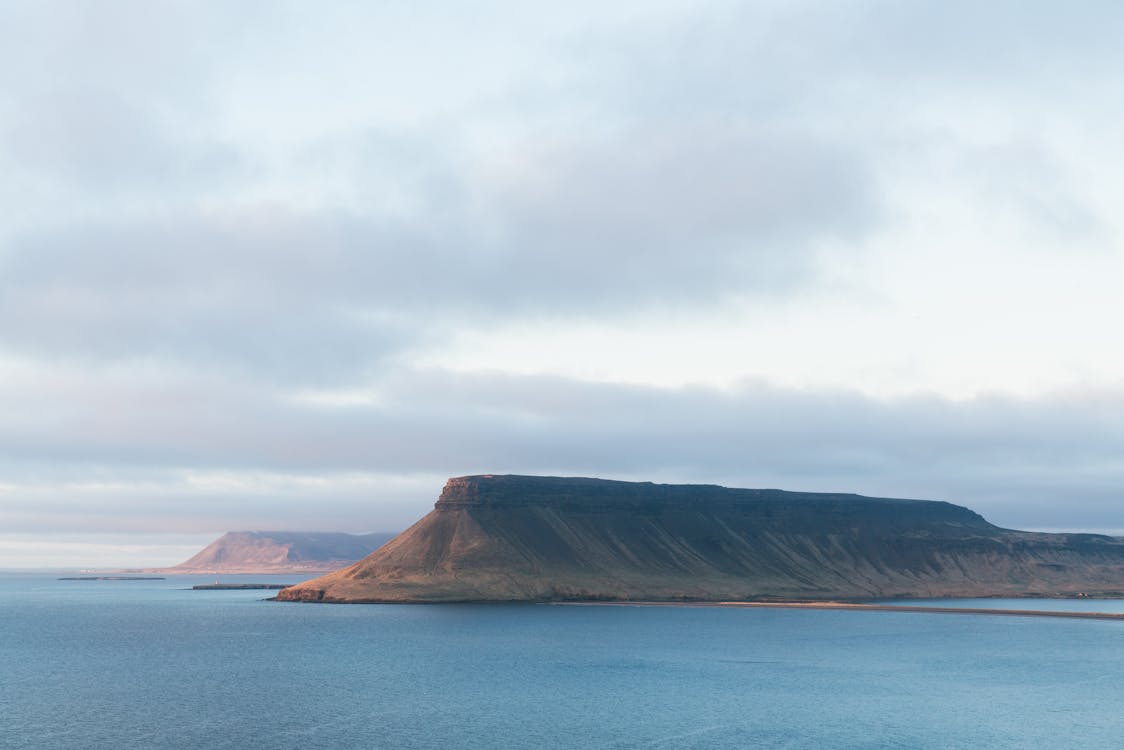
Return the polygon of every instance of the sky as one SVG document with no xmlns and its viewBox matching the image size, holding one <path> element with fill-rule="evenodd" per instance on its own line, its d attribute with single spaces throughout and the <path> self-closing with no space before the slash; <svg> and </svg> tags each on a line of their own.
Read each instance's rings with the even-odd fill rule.
<svg viewBox="0 0 1124 750">
<path fill-rule="evenodd" d="M 0 1 L 0 567 L 174 565 L 226 530 L 299 529 L 361 532 L 402 530 L 430 509 L 447 477 L 483 473 L 550 474 L 938 499 L 967 505 L 1003 527 L 1124 533 L 1124 293 L 1124 139 L 1124 6 L 1112 2 L 676 1 L 539 3 Z"/>
</svg>

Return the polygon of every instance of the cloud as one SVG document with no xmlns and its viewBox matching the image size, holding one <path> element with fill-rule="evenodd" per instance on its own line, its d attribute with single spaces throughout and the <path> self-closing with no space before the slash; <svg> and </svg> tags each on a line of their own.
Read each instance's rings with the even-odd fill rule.
<svg viewBox="0 0 1124 750">
<path fill-rule="evenodd" d="M 166 375 L 149 382 L 103 374 L 68 383 L 25 383 L 6 391 L 0 447 L 12 485 L 4 504 L 14 525 L 75 517 L 90 523 L 198 528 L 189 518 L 230 518 L 254 526 L 306 523 L 310 513 L 325 514 L 321 499 L 334 498 L 330 516 L 350 528 L 382 528 L 388 515 L 401 524 L 411 509 L 419 516 L 435 497 L 444 476 L 488 472 L 540 473 L 697 482 L 945 499 L 968 505 L 1005 526 L 1115 528 L 1124 434 L 1113 417 L 1124 404 L 1119 391 L 1056 393 L 1036 401 L 997 396 L 957 402 L 930 397 L 885 402 L 845 392 L 803 392 L 750 383 L 729 391 L 699 388 L 665 389 L 575 381 L 546 377 L 403 372 L 385 379 L 367 398 L 344 403 L 239 385 L 200 383 L 170 389 Z M 412 477 L 406 505 L 388 510 L 392 477 Z M 52 414 L 40 415 L 34 405 L 53 402 L 52 395 L 65 396 Z M 228 477 L 210 484 L 185 483 L 184 475 Z M 53 473 L 61 484 L 27 495 Z M 382 501 L 358 502 L 365 492 Z M 141 467 L 152 475 L 128 478 Z"/>
<path fill-rule="evenodd" d="M 809 272 L 818 239 L 862 236 L 876 213 L 871 180 L 857 155 L 843 145 L 798 132 L 770 132 L 712 120 L 629 130 L 597 142 L 555 143 L 520 155 L 527 163 L 504 179 L 503 190 L 483 208 L 491 214 L 500 206 L 510 219 L 496 222 L 506 235 L 508 269 L 515 295 L 525 286 L 539 300 L 548 279 L 560 297 L 582 304 L 616 299 L 626 306 L 653 302 L 702 304 L 718 295 L 789 288 Z"/>
<path fill-rule="evenodd" d="M 46 569 L 99 567 L 103 568 L 168 566 L 185 560 L 214 539 L 205 535 L 171 534 L 150 535 L 140 538 L 136 535 L 100 535 L 98 542 L 91 542 L 88 536 L 69 534 L 55 534 L 48 540 L 41 535 L 0 534 L 0 569 Z"/>
<path fill-rule="evenodd" d="M 154 120 L 151 112 L 114 92 L 80 90 L 25 97 L 19 110 L 8 117 L 1 136 L 9 154 L 8 165 L 13 175 L 32 184 L 44 180 L 50 188 L 55 182 L 88 194 L 104 196 L 124 191 L 134 193 L 159 191 L 166 196 L 185 191 L 192 193 L 226 183 L 244 169 L 241 155 L 232 147 L 215 142 L 194 142 L 189 135 L 172 132 Z"/>
<path fill-rule="evenodd" d="M 1115 91 L 1124 13 L 1108 2 L 1071 9 L 1044 3 L 869 3 L 578 3 L 528 11 L 491 4 L 460 11 L 354 5 L 312 10 L 298 4 L 15 3 L 0 34 L 0 168 L 13 178 L 0 184 L 0 464 L 5 470 L 0 517 L 10 528 L 138 531 L 331 523 L 366 530 L 404 522 L 430 505 L 445 475 L 485 471 L 542 472 L 941 498 L 965 503 L 1008 526 L 1118 528 L 1120 362 L 1103 343 L 1119 310 L 1119 101 Z M 540 368 L 520 362 L 528 342 L 551 351 Z M 455 346 L 483 340 L 494 352 L 470 362 Z M 643 338 L 643 362 L 629 366 L 628 336 Z M 657 388 L 694 379 L 734 386 Z"/>
<path fill-rule="evenodd" d="M 339 92 L 338 104 L 285 118 L 269 107 L 286 104 L 266 64 L 288 44 L 304 65 L 342 20 L 336 14 L 305 25 L 292 7 L 269 22 L 271 35 L 252 34 L 255 11 L 176 8 L 170 18 L 134 6 L 122 11 L 86 6 L 57 33 L 73 44 L 52 54 L 13 37 L 12 58 L 35 59 L 42 69 L 10 81 L 9 167 L 25 175 L 55 175 L 71 192 L 11 196 L 34 219 L 0 243 L 0 350 L 52 360 L 111 362 L 155 359 L 294 383 L 359 382 L 389 362 L 459 331 L 516 319 L 618 319 L 677 309 L 721 311 L 733 299 L 782 300 L 820 278 L 824 246 L 860 264 L 872 242 L 901 227 L 904 199 L 921 235 L 932 222 L 954 220 L 939 200 L 974 184 L 980 222 L 1011 212 L 1024 237 L 1045 222 L 1064 238 L 1100 222 L 1099 209 L 1081 192 L 1049 137 L 1004 150 L 992 142 L 1043 108 L 1039 90 L 1020 82 L 1037 59 L 1006 26 L 1012 7 L 971 12 L 975 25 L 950 22 L 933 8 L 864 3 L 845 11 L 820 6 L 671 9 L 586 20 L 579 9 L 531 43 L 503 47 L 466 70 L 457 95 L 425 66 L 402 73 L 427 81 L 413 96 L 393 86 L 394 113 L 356 95 L 355 71 L 377 71 L 380 83 L 396 46 L 371 51 L 350 31 L 320 68 L 322 89 Z M 1100 42 L 1078 49 L 1065 33 L 1045 45 L 1046 59 L 1093 60 L 1112 52 Z M 342 10 L 350 28 L 411 29 L 407 19 Z M 42 17 L 28 10 L 22 16 L 26 39 L 44 41 L 52 33 Z M 924 156 L 939 141 L 938 162 L 963 165 L 926 170 Z M 302 95 L 313 96 L 286 58 L 279 62 Z M 273 121 L 259 121 L 244 101 L 265 103 Z M 496 65 L 513 60 L 550 60 L 540 68 Z M 1011 191 L 1012 163 L 1028 165 Z M 454 27 L 429 18 L 442 40 Z M 61 211 L 43 196 L 82 207 Z M 1037 8 L 1031 18 L 1054 18 L 1049 8 Z"/>
<path fill-rule="evenodd" d="M 197 211 L 117 222 L 94 221 L 29 233 L 9 242 L 0 258 L 0 322 L 0 345 L 45 357 L 83 357 L 106 361 L 154 357 L 202 366 L 233 366 L 268 378 L 326 380 L 360 378 L 388 355 L 425 341 L 428 331 L 517 316 L 587 316 L 638 312 L 672 305 L 717 306 L 729 295 L 782 293 L 810 274 L 817 239 L 861 233 L 871 211 L 862 169 L 841 149 L 792 134 L 742 133 L 711 127 L 691 132 L 666 133 L 526 154 L 519 172 L 499 175 L 491 184 L 466 185 L 453 195 L 472 193 L 472 205 L 436 203 L 406 220 L 333 210 L 304 213 L 273 205 L 216 212 Z"/>
<path fill-rule="evenodd" d="M 551 32 L 535 30 L 546 44 L 512 45 L 453 76 L 461 91 L 419 64 L 400 75 L 422 77 L 427 86 L 406 92 L 384 74 L 399 47 L 374 45 L 357 32 L 339 36 L 314 89 L 338 91 L 322 111 L 274 112 L 287 102 L 274 81 L 278 64 L 306 98 L 314 93 L 291 63 L 322 47 L 343 20 L 332 14 L 309 24 L 292 7 L 269 21 L 263 35 L 254 5 L 232 10 L 175 5 L 165 14 L 130 4 L 109 9 L 84 4 L 61 24 L 50 25 L 51 12 L 24 8 L 10 37 L 9 68 L 25 67 L 4 98 L 7 169 L 33 188 L 5 196 L 22 219 L 0 232 L 0 350 L 52 360 L 106 362 L 155 359 L 297 383 L 361 379 L 387 359 L 448 330 L 513 318 L 629 315 L 673 305 L 713 307 L 734 296 L 780 294 L 813 278 L 817 242 L 862 236 L 879 208 L 860 154 L 830 135 L 734 118 L 641 117 L 626 100 L 609 117 L 616 127 L 558 131 L 573 104 L 589 98 L 581 77 L 590 67 L 572 59 L 543 79 L 530 68 L 504 66 L 504 57 L 566 59 L 566 41 L 587 27 L 580 14 Z M 341 11 L 351 28 L 418 30 L 393 11 Z M 381 109 L 359 95 L 355 71 L 369 72 L 399 109 Z M 550 104 L 526 96 L 549 79 L 579 86 Z M 433 17 L 429 32 L 456 45 L 456 25 Z M 636 10 L 605 15 L 608 25 L 635 17 Z M 544 131 L 527 127 L 540 106 Z"/>
<path fill-rule="evenodd" d="M 224 186 L 249 167 L 245 155 L 215 130 L 215 120 L 206 113 L 216 107 L 216 79 L 222 58 L 237 50 L 237 39 L 249 28 L 250 19 L 215 8 L 204 14 L 186 4 L 171 3 L 157 11 L 143 3 L 122 3 L 111 7 L 81 1 L 64 7 L 54 4 L 14 4 L 0 37 L 0 117 L 0 163 L 22 189 L 7 196 L 15 206 L 41 210 L 51 203 L 55 220 L 103 207 L 169 202 Z"/>
</svg>

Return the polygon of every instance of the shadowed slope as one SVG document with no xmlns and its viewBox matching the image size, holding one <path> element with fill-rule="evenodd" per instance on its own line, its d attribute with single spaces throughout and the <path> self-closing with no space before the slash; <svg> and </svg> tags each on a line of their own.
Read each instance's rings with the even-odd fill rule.
<svg viewBox="0 0 1124 750">
<path fill-rule="evenodd" d="M 666 485 L 548 477 L 482 476 L 450 479 L 433 511 L 386 545 L 354 565 L 280 592 L 281 600 L 391 602 L 556 600 L 743 600 L 759 598 L 828 598 L 1017 595 L 1116 591 L 1124 589 L 1124 541 L 1099 535 L 1043 534 L 1000 529 L 968 509 L 943 502 L 880 499 L 851 495 L 732 489 L 706 485 Z"/>
</svg>

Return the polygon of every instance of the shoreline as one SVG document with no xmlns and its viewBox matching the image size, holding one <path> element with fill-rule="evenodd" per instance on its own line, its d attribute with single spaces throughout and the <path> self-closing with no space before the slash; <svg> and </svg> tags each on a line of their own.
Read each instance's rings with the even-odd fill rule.
<svg viewBox="0 0 1124 750">
<path fill-rule="evenodd" d="M 576 602 L 552 602 L 551 604 L 566 606 L 685 607 L 799 609 L 894 612 L 929 614 L 986 615 L 1112 620 L 1124 621 L 1124 613 L 976 608 L 954 607 L 933 607 L 913 605 L 868 604 L 845 602 L 663 602 L 622 601 Z"/>
</svg>

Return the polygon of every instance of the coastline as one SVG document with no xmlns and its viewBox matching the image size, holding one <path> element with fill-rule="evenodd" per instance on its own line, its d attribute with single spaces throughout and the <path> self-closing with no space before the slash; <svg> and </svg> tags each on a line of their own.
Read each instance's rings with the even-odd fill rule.
<svg viewBox="0 0 1124 750">
<path fill-rule="evenodd" d="M 934 607 L 915 605 L 869 604 L 845 602 L 668 602 L 615 601 L 575 602 L 550 602 L 555 605 L 570 606 L 620 606 L 643 607 L 701 607 L 724 608 L 802 609 L 895 612 L 930 614 L 985 615 L 1111 620 L 1124 621 L 1124 613 L 1006 609 L 951 607 Z"/>
</svg>

